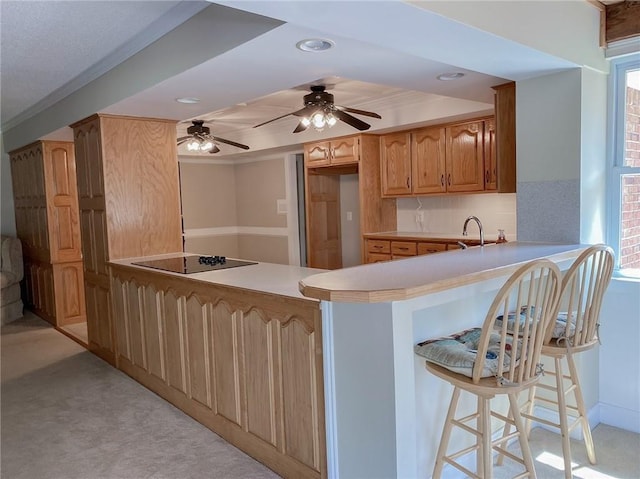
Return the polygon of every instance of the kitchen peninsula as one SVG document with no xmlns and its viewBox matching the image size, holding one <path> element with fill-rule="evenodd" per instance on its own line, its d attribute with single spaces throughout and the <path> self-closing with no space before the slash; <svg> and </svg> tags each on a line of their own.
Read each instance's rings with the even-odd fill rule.
<svg viewBox="0 0 640 479">
<path fill-rule="evenodd" d="M 482 324 L 486 311 L 506 279 L 522 264 L 535 259 L 548 258 L 564 271 L 585 247 L 580 245 L 510 242 L 372 264 L 322 273 L 303 279 L 299 288 L 305 296 L 322 300 L 322 321 L 328 477 L 350 478 L 407 478 L 430 477 L 451 392 L 450 385 L 427 373 L 422 359 L 413 353 L 414 344 L 427 338 L 439 337 Z M 475 400 L 462 396 L 461 404 Z M 454 436 L 454 440 L 468 440 L 467 436 Z"/>
<path fill-rule="evenodd" d="M 115 331 L 117 367 L 238 447 L 284 477 L 319 478 L 326 476 L 321 320 L 319 302 L 302 296 L 297 289 L 298 281 L 323 270 L 263 263 L 186 275 L 132 264 L 137 262 L 186 257 L 191 255 L 177 253 L 110 261 L 112 310 Z"/>
<path fill-rule="evenodd" d="M 429 477 L 449 393 L 444 385 L 427 377 L 423 362 L 413 356 L 414 342 L 481 324 L 489 303 L 507 278 L 520 264 L 538 258 L 549 258 L 565 270 L 584 246 L 511 242 L 329 271 L 263 263 L 186 275 L 140 266 L 134 263 L 190 255 L 180 253 L 111 261 L 111 294 L 119 368 L 284 477 L 347 478 Z"/>
</svg>

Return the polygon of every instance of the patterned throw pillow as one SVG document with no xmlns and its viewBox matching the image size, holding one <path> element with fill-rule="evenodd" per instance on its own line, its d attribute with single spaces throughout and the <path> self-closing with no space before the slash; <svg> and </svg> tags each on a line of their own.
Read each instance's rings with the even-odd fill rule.
<svg viewBox="0 0 640 479">
<path fill-rule="evenodd" d="M 574 336 L 575 332 L 575 322 L 576 314 L 575 312 L 571 313 L 571 320 L 567 331 L 567 322 L 569 318 L 569 312 L 559 312 L 554 325 L 554 329 L 551 337 L 554 338 L 566 337 L 570 338 Z M 519 330 L 523 330 L 526 319 L 526 314 L 528 306 L 522 306 L 519 316 L 514 311 L 507 314 L 507 332 L 513 334 L 515 327 L 516 315 L 519 320 Z M 495 328 L 499 330 L 502 326 L 503 320 L 503 315 L 499 315 L 496 319 L 495 324 Z M 534 312 L 531 306 L 530 315 L 530 320 L 531 322 Z"/>
<path fill-rule="evenodd" d="M 453 335 L 441 338 L 428 340 L 417 344 L 414 348 L 415 353 L 423 357 L 428 361 L 465 376 L 472 377 L 473 369 L 477 356 L 477 349 L 482 330 L 478 328 L 473 328 Z M 491 333 L 487 352 L 481 377 L 489 377 L 497 375 L 498 369 L 498 357 L 500 349 L 500 335 L 496 333 Z M 513 338 L 508 335 L 506 348 L 507 353 L 504 359 L 503 371 L 509 371 L 511 360 L 509 352 L 512 348 Z"/>
</svg>

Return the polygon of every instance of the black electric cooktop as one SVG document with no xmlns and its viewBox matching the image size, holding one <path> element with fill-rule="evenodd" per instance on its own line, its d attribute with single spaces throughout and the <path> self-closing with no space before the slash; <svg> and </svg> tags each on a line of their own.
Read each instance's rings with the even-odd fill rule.
<svg viewBox="0 0 640 479">
<path fill-rule="evenodd" d="M 186 274 L 202 272 L 232 268 L 257 264 L 256 262 L 228 259 L 223 256 L 207 256 L 192 255 L 188 256 L 184 256 L 153 260 L 137 262 L 131 264 L 167 271 Z"/>
</svg>

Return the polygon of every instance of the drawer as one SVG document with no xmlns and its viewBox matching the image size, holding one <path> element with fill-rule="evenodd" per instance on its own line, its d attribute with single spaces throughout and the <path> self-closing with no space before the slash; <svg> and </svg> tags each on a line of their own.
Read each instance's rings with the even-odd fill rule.
<svg viewBox="0 0 640 479">
<path fill-rule="evenodd" d="M 386 240 L 379 240 L 367 239 L 367 251 L 373 253 L 387 253 L 387 254 L 391 253 L 390 241 Z"/>
<path fill-rule="evenodd" d="M 420 242 L 417 246 L 418 255 L 421 255 L 441 252 L 447 250 L 447 243 L 426 243 Z"/>
<path fill-rule="evenodd" d="M 408 256 L 413 256 L 417 255 L 417 248 L 415 242 L 401 241 L 391 241 L 391 252 L 393 255 Z"/>
<path fill-rule="evenodd" d="M 367 255 L 367 263 L 374 263 L 386 261 L 390 261 L 392 259 L 390 254 L 377 253 L 373 253 L 369 252 Z"/>
</svg>

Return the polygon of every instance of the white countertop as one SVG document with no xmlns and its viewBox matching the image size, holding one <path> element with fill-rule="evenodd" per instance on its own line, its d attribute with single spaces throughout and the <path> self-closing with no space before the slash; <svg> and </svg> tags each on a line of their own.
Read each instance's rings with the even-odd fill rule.
<svg viewBox="0 0 640 479">
<path fill-rule="evenodd" d="M 219 285 L 239 288 L 278 295 L 310 300 L 315 299 L 303 296 L 299 290 L 298 285 L 299 281 L 309 276 L 327 271 L 326 270 L 286 265 L 259 262 L 253 265 L 196 273 L 184 274 L 131 264 L 135 262 L 193 255 L 198 253 L 174 253 L 109 261 L 114 265 L 121 265 L 161 275 L 167 275 L 180 278 L 185 278 Z"/>
<path fill-rule="evenodd" d="M 406 259 L 363 265 L 317 274 L 301 280 L 299 286 L 305 296 L 329 301 L 352 302 L 383 302 L 409 299 L 472 283 L 510 274 L 520 265 L 534 259 L 547 258 L 555 262 L 576 258 L 587 245 L 516 242 L 510 242 L 502 244 L 492 244 L 481 247 L 471 247 L 467 249 L 413 257 Z"/>
</svg>

